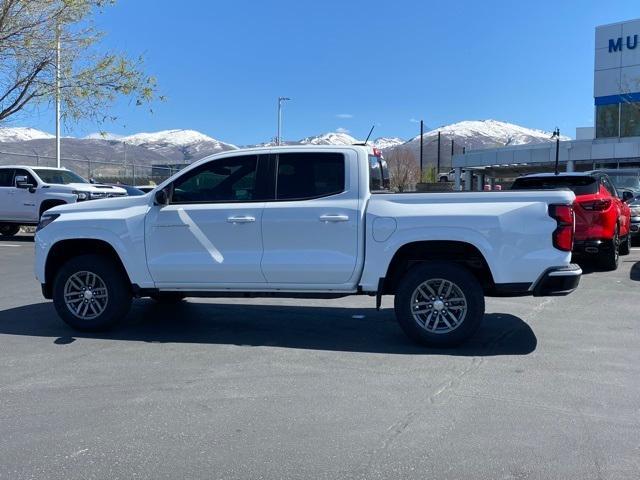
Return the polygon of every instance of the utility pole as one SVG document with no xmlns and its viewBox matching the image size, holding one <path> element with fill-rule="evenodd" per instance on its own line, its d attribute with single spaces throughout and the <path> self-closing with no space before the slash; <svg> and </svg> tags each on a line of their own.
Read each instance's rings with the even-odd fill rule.
<svg viewBox="0 0 640 480">
<path fill-rule="evenodd" d="M 423 120 L 421 120 L 420 123 L 420 174 L 421 180 L 422 182 L 423 168 L 423 145 L 424 125 Z"/>
<path fill-rule="evenodd" d="M 453 164 L 454 148 L 454 140 L 452 137 L 451 144 L 451 154 L 450 165 L 451 169 L 453 167 L 452 162 Z"/>
<path fill-rule="evenodd" d="M 559 175 L 559 151 L 560 135 L 560 131 L 558 127 L 557 126 L 553 133 L 551 139 L 555 138 L 556 140 L 556 145 L 555 164 L 555 175 Z"/>
<path fill-rule="evenodd" d="M 56 164 L 57 168 L 61 168 L 61 149 L 60 126 L 60 72 L 61 56 L 60 33 L 60 26 L 58 22 L 56 26 L 56 47 L 55 86 L 55 112 L 56 120 L 55 118 L 56 141 Z"/>
<path fill-rule="evenodd" d="M 290 98 L 286 97 L 278 97 L 277 120 L 277 128 L 276 145 L 281 145 L 282 137 L 282 106 L 283 102 L 291 100 Z"/>
<path fill-rule="evenodd" d="M 439 175 L 440 171 L 440 164 L 441 156 L 440 152 L 441 144 L 441 133 L 442 132 L 438 131 L 437 144 L 437 168 L 436 175 Z"/>
</svg>

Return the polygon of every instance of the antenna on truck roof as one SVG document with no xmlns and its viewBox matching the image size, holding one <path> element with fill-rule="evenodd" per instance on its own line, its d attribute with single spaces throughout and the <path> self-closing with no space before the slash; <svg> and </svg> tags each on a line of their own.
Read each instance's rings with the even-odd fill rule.
<svg viewBox="0 0 640 480">
<path fill-rule="evenodd" d="M 368 135 L 367 134 L 366 140 L 362 143 L 358 142 L 353 144 L 356 145 L 361 145 L 366 146 L 369 139 L 375 127 L 375 123 L 371 128 Z"/>
</svg>

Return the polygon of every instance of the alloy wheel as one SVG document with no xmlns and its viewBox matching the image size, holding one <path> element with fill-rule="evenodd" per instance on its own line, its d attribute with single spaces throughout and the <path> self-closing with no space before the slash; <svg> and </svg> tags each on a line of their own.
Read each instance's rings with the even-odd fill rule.
<svg viewBox="0 0 640 480">
<path fill-rule="evenodd" d="M 78 318 L 85 320 L 90 320 L 95 318 L 103 313 L 108 303 L 109 297 L 107 288 L 105 283 L 101 277 L 92 272 L 86 271 L 80 271 L 70 276 L 67 280 L 64 287 L 64 302 L 71 313 Z"/>
<path fill-rule="evenodd" d="M 414 291 L 411 298 L 411 312 L 416 323 L 429 333 L 442 334 L 451 332 L 459 327 L 464 322 L 467 312 L 467 300 L 463 292 L 455 283 L 445 279 L 436 278 L 427 280 L 418 286 Z"/>
</svg>

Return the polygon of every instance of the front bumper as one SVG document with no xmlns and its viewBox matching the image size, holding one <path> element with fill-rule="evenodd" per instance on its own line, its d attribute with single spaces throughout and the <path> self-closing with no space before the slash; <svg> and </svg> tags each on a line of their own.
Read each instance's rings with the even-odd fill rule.
<svg viewBox="0 0 640 480">
<path fill-rule="evenodd" d="M 562 296 L 570 294 L 578 287 L 582 273 L 581 268 L 574 263 L 564 267 L 554 267 L 547 269 L 535 283 L 533 289 L 533 296 L 539 297 L 542 296 Z"/>
</svg>

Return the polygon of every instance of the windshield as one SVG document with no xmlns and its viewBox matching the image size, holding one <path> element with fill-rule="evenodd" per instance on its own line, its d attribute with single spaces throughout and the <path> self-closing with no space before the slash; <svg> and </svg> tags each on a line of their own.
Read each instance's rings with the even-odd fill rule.
<svg viewBox="0 0 640 480">
<path fill-rule="evenodd" d="M 73 183 L 90 183 L 86 180 L 73 172 L 67 170 L 47 169 L 36 169 L 35 171 L 36 173 L 44 183 L 53 184 L 59 184 L 63 185 Z"/>
<path fill-rule="evenodd" d="M 614 185 L 616 189 L 629 190 L 633 191 L 635 194 L 640 193 L 640 175 L 636 172 L 631 173 L 612 173 L 608 174 L 609 177 Z"/>
<path fill-rule="evenodd" d="M 527 177 L 517 178 L 511 188 L 513 190 L 521 190 L 552 189 L 567 188 L 573 191 L 576 195 L 595 194 L 598 190 L 598 185 L 595 178 L 588 176 L 566 176 Z"/>
</svg>

